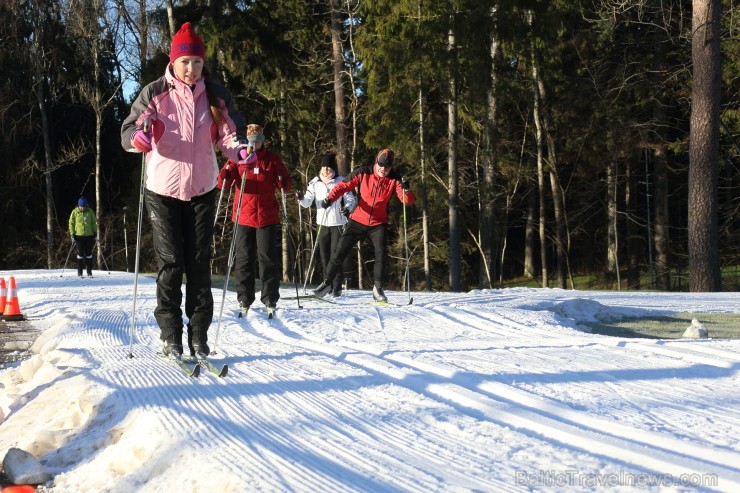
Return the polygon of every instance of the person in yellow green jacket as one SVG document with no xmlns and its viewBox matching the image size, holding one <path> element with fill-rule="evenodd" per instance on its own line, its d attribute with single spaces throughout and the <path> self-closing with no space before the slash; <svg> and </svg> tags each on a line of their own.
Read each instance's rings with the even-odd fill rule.
<svg viewBox="0 0 740 493">
<path fill-rule="evenodd" d="M 79 277 L 83 277 L 83 264 L 86 264 L 87 273 L 88 277 L 92 277 L 92 253 L 95 242 L 98 241 L 96 216 L 93 210 L 89 208 L 87 199 L 83 196 L 78 201 L 78 205 L 72 212 L 69 219 L 69 230 L 73 244 L 77 246 L 77 268 Z"/>
</svg>

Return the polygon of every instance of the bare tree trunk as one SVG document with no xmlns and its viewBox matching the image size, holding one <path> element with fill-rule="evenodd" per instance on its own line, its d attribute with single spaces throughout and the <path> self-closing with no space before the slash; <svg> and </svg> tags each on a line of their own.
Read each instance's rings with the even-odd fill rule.
<svg viewBox="0 0 740 493">
<path fill-rule="evenodd" d="M 540 96 L 537 84 L 539 67 L 538 68 L 537 59 L 534 41 L 530 41 L 530 60 L 533 80 L 532 84 L 533 106 L 533 118 L 535 125 L 535 131 L 538 186 L 539 214 L 539 229 L 540 251 L 541 275 L 541 287 L 548 287 L 549 279 L 547 252 L 546 215 L 546 195 L 544 169 L 544 150 L 545 146 L 542 121 L 540 111 Z M 531 26 L 533 21 L 533 13 L 529 10 L 527 14 L 529 26 Z"/>
<path fill-rule="evenodd" d="M 538 222 L 539 228 L 541 276 L 541 287 L 548 287 L 549 283 L 549 278 L 547 252 L 548 246 L 546 228 L 546 203 L 547 199 L 546 195 L 544 161 L 544 139 L 542 133 L 542 127 L 539 112 L 539 99 L 535 90 L 533 107 L 537 149 L 536 157 L 537 163 L 539 214 Z"/>
<path fill-rule="evenodd" d="M 349 101 L 349 111 L 352 118 L 352 144 L 346 143 L 347 147 L 346 154 L 346 168 L 348 174 L 355 166 L 355 155 L 357 151 L 357 139 L 359 131 L 357 127 L 357 115 L 360 105 L 360 101 L 357 95 L 357 88 L 353 71 L 348 69 L 346 72 L 350 86 Z M 347 26 L 347 38 L 348 48 L 352 56 L 352 61 L 356 60 L 354 40 L 354 31 L 355 27 L 353 6 L 351 1 L 347 0 L 346 6 L 349 22 Z M 357 267 L 357 287 L 362 290 L 362 256 L 360 253 L 360 245 L 357 245 L 357 256 L 355 260 Z M 349 259 L 345 264 L 345 272 L 349 272 L 354 266 Z M 347 281 L 347 287 L 349 287 L 349 278 Z"/>
<path fill-rule="evenodd" d="M 35 90 L 37 97 L 42 123 L 42 133 L 44 145 L 45 166 L 46 170 L 45 174 L 47 218 L 46 225 L 47 230 L 46 234 L 47 238 L 47 268 L 52 268 L 53 264 L 53 247 L 54 208 L 53 193 L 52 172 L 53 166 L 51 150 L 51 142 L 48 113 L 46 103 L 45 79 L 41 65 L 43 60 L 39 59 L 35 68 L 36 76 L 36 86 Z M 37 52 L 41 51 L 39 46 Z"/>
<path fill-rule="evenodd" d="M 653 166 L 654 186 L 654 227 L 655 263 L 654 267 L 657 285 L 658 290 L 668 291 L 670 287 L 670 272 L 669 227 L 668 176 L 666 156 L 667 148 L 665 144 L 659 143 L 656 147 L 653 154 L 654 160 Z"/>
<path fill-rule="evenodd" d="M 426 168 L 426 151 L 424 134 L 425 120 L 424 116 L 425 106 L 425 99 L 420 78 L 419 83 L 419 135 L 421 178 L 420 190 L 422 209 L 423 254 L 424 259 L 425 289 L 428 291 L 432 291 L 430 253 L 429 246 L 429 221 L 427 197 L 426 177 L 427 173 Z"/>
<path fill-rule="evenodd" d="M 556 266 L 558 288 L 566 289 L 567 249 L 567 232 L 565 215 L 564 198 L 558 175 L 558 162 L 548 104 L 547 92 L 542 72 L 539 68 L 539 62 L 535 61 L 538 68 L 535 73 L 540 101 L 540 108 L 542 129 L 547 145 L 547 155 L 555 225 L 557 261 Z"/>
<path fill-rule="evenodd" d="M 291 277 L 291 264 L 290 230 L 288 222 L 288 211 L 283 209 L 287 207 L 287 200 L 282 202 L 284 192 L 281 192 L 279 199 L 281 202 L 279 206 L 283 212 L 282 227 L 282 276 L 284 281 L 289 281 Z M 279 107 L 279 130 L 280 140 L 282 144 L 287 143 L 288 139 L 286 128 L 287 124 L 285 112 L 285 93 L 283 89 L 283 84 L 281 83 Z M 285 145 L 283 145 L 282 152 L 286 152 Z"/>
<path fill-rule="evenodd" d="M 567 265 L 567 256 L 566 251 L 567 233 L 565 213 L 565 204 L 563 194 L 558 175 L 558 165 L 557 152 L 553 134 L 553 127 L 549 114 L 547 89 L 540 65 L 540 58 L 536 47 L 532 41 L 530 45 L 533 81 L 535 96 L 538 106 L 538 119 L 540 127 L 538 131 L 547 146 L 547 159 L 552 197 L 555 228 L 557 259 L 556 266 L 558 287 L 564 289 L 566 285 L 565 281 Z M 533 11 L 527 11 L 529 25 L 533 26 Z M 538 141 L 538 145 L 543 144 Z"/>
<path fill-rule="evenodd" d="M 693 80 L 691 114 L 688 217 L 689 269 L 689 289 L 693 292 L 719 291 L 721 287 L 721 277 L 719 257 L 718 220 L 718 190 L 719 123 L 721 87 L 720 20 L 721 0 L 693 0 L 692 41 Z"/>
<path fill-rule="evenodd" d="M 102 236 L 100 229 L 102 224 L 102 218 L 101 175 L 101 135 L 103 123 L 103 112 L 107 104 L 102 101 L 102 96 L 100 86 L 99 38 L 97 34 L 92 38 L 94 69 L 94 81 L 92 91 L 92 95 L 95 117 L 95 178 L 96 216 L 98 228 L 98 237 Z M 101 270 L 103 262 L 102 249 L 98 243 L 96 263 L 98 270 Z M 96 25 L 98 25 L 96 17 Z"/>
<path fill-rule="evenodd" d="M 525 278 L 534 279 L 536 272 L 534 253 L 535 249 L 536 216 L 537 200 L 538 195 L 534 193 L 534 190 L 530 189 L 527 194 L 527 207 L 525 233 L 524 256 L 524 270 L 523 274 Z"/>
<path fill-rule="evenodd" d="M 450 249 L 449 256 L 449 282 L 450 290 L 454 292 L 460 291 L 460 227 L 458 223 L 458 176 L 456 148 L 457 136 L 457 103 L 456 70 L 456 43 L 454 30 L 455 20 L 453 13 L 450 17 L 450 27 L 448 33 L 449 76 L 448 129 L 448 198 L 449 232 Z"/>
<path fill-rule="evenodd" d="M 165 3 L 167 15 L 169 30 L 169 38 L 172 39 L 177 31 L 177 27 L 175 21 L 173 9 L 173 5 L 172 0 L 165 0 Z M 142 0 L 142 4 L 144 4 L 146 0 Z"/>
<path fill-rule="evenodd" d="M 46 48 L 44 44 L 44 22 L 40 20 L 33 38 L 33 47 L 31 53 L 31 60 L 35 86 L 33 89 L 36 95 L 41 119 L 42 138 L 44 143 L 44 151 L 46 206 L 46 232 L 47 254 L 47 268 L 53 268 L 53 247 L 54 209 L 52 171 L 53 167 L 50 128 L 48 110 L 46 102 L 47 95 L 46 90 L 47 77 L 46 72 L 48 65 L 46 58 Z M 40 5 L 34 3 L 33 7 L 38 19 L 42 18 Z"/>
<path fill-rule="evenodd" d="M 637 208 L 636 201 L 637 181 L 632 162 L 629 158 L 625 164 L 625 208 L 627 220 L 625 221 L 624 235 L 626 239 L 628 267 L 627 272 L 627 288 L 631 290 L 639 290 L 641 286 L 639 262 L 640 244 L 640 237 L 636 229 Z"/>
<path fill-rule="evenodd" d="M 350 170 L 348 166 L 347 137 L 348 132 L 347 125 L 347 116 L 345 91 L 343 82 L 344 76 L 344 61 L 342 41 L 342 33 L 341 0 L 330 0 L 331 29 L 332 47 L 332 61 L 334 84 L 335 106 L 335 127 L 337 146 L 337 150 L 336 154 L 338 171 L 340 175 L 346 176 Z"/>
<path fill-rule="evenodd" d="M 666 67 L 664 43 L 664 31 L 660 29 L 655 29 L 653 55 L 654 53 L 653 71 L 660 80 L 654 82 L 656 96 L 653 111 L 653 115 L 656 140 L 653 149 L 654 202 L 653 207 L 654 225 L 653 229 L 655 253 L 654 271 L 657 288 L 667 292 L 670 288 L 669 214 L 668 195 L 668 181 L 666 133 L 666 112 L 658 88 L 663 84 L 662 79 L 666 77 Z"/>
<path fill-rule="evenodd" d="M 422 210 L 422 231 L 425 290 L 432 291 L 431 262 L 429 244 L 429 224 L 428 203 L 427 186 L 426 182 L 427 178 L 425 132 L 425 123 L 426 99 L 423 84 L 423 77 L 419 73 L 418 84 L 419 89 L 418 96 L 419 142 L 420 162 L 420 170 L 421 174 L 419 191 Z M 422 17 L 422 1 L 417 1 L 417 10 L 418 16 L 417 21 L 420 25 Z"/>
<path fill-rule="evenodd" d="M 143 71 L 146 64 L 148 51 L 148 25 L 146 11 L 146 4 L 147 0 L 139 0 L 139 28 L 140 36 L 139 68 L 139 82 L 142 87 L 146 84 L 143 78 Z M 174 20 L 173 18 L 170 30 L 174 30 Z M 172 35 L 174 36 L 174 31 Z"/>
<path fill-rule="evenodd" d="M 612 157 L 607 166 L 607 218 L 608 222 L 607 231 L 607 252 L 606 271 L 610 281 L 615 278 L 618 288 L 621 290 L 619 257 L 618 218 L 618 206 L 617 202 L 618 192 L 618 178 L 617 161 L 616 157 Z"/>
<path fill-rule="evenodd" d="M 348 70 L 347 75 L 350 86 L 350 92 L 349 97 L 350 105 L 349 110 L 351 117 L 352 124 L 351 129 L 351 147 L 348 141 L 348 161 L 347 165 L 349 171 L 355 167 L 355 154 L 357 149 L 358 129 L 357 123 L 359 106 L 359 99 L 353 70 Z M 354 19 L 354 15 L 351 4 L 351 0 L 347 0 L 347 12 L 349 17 L 348 30 L 348 48 L 352 56 L 353 63 L 357 59 L 354 48 L 353 36 L 355 23 Z"/>
<path fill-rule="evenodd" d="M 497 5 L 493 5 L 490 10 L 491 23 L 495 27 L 491 30 L 490 47 L 491 62 L 490 85 L 487 96 L 486 147 L 483 159 L 482 176 L 479 185 L 482 205 L 479 220 L 480 241 L 483 258 L 479 270 L 479 287 L 492 287 L 491 280 L 496 278 L 497 267 L 496 263 L 497 257 L 494 252 L 495 239 L 495 194 L 496 178 L 495 174 L 496 150 L 498 130 L 496 126 L 497 110 L 497 83 L 496 62 L 499 46 L 496 24 Z"/>
</svg>

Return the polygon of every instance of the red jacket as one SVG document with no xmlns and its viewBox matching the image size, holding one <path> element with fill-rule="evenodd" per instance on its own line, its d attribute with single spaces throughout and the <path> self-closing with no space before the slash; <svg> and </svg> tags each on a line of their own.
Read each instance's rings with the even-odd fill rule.
<svg viewBox="0 0 740 493">
<path fill-rule="evenodd" d="M 218 188 L 230 187 L 235 182 L 235 191 L 233 203 L 232 220 L 236 222 L 238 204 L 241 185 L 241 174 L 246 171 L 246 178 L 244 191 L 241 202 L 241 210 L 238 215 L 238 224 L 258 228 L 280 223 L 281 211 L 279 202 L 276 196 L 276 189 L 283 189 L 286 194 L 292 190 L 292 182 L 287 168 L 281 159 L 278 153 L 263 148 L 254 153 L 257 159 L 248 159 L 247 163 L 238 166 L 230 160 L 218 175 Z"/>
<path fill-rule="evenodd" d="M 408 206 L 415 201 L 415 195 L 411 190 L 404 194 L 401 183 L 401 177 L 395 169 L 386 177 L 380 178 L 374 171 L 374 164 L 354 169 L 344 181 L 335 185 L 327 196 L 333 203 L 346 192 L 359 186 L 359 195 L 358 204 L 350 216 L 351 219 L 365 225 L 372 226 L 388 222 L 387 206 L 394 192 L 400 201 L 405 201 Z"/>
</svg>

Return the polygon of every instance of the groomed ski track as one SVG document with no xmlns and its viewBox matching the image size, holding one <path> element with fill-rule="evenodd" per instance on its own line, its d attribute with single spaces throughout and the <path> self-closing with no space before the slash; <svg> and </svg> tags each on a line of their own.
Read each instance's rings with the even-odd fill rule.
<svg viewBox="0 0 740 493">
<path fill-rule="evenodd" d="M 463 294 L 414 292 L 412 306 L 380 307 L 368 304 L 370 293 L 350 290 L 332 305 L 308 299 L 281 301 L 271 321 L 257 302 L 244 320 L 236 317 L 238 307 L 233 293 L 228 293 L 213 363 L 229 363 L 228 377 L 219 378 L 205 370 L 194 380 L 160 359 L 153 281 L 140 276 L 135 339 L 129 359 L 131 299 L 120 296 L 121 286 L 131 285 L 133 275 L 115 272 L 80 281 L 79 299 L 68 300 L 54 289 L 56 270 L 45 276 L 20 274 L 24 312 L 43 333 L 36 346 L 44 349 L 27 364 L 27 386 L 37 371 L 58 371 L 57 385 L 63 389 L 65 379 L 88 379 L 90 394 L 68 397 L 79 409 L 75 428 L 64 422 L 39 432 L 39 453 L 61 450 L 49 464 L 57 475 L 57 491 L 86 491 L 85 477 L 101 467 L 120 469 L 119 480 L 109 490 L 165 491 L 177 468 L 195 492 L 201 479 L 187 477 L 187 463 L 208 460 L 218 472 L 213 491 L 381 492 L 386 491 L 559 491 L 562 485 L 548 483 L 550 471 L 572 471 L 576 476 L 567 491 L 594 491 L 592 481 L 641 477 L 657 483 L 639 489 L 663 492 L 665 479 L 717 475 L 719 484 L 697 489 L 704 491 L 740 491 L 740 415 L 737 395 L 740 360 L 737 341 L 675 341 L 611 338 L 580 332 L 575 321 L 551 311 L 553 289 L 540 301 L 536 289 L 491 290 Z M 639 303 L 639 310 L 672 311 L 671 298 L 652 293 Z M 125 429 L 134 425 L 151 427 L 151 441 L 127 444 Z M 99 449 L 75 451 L 76 434 L 99 433 Z M 634 293 L 599 296 L 613 307 L 633 307 Z M 718 311 L 740 302 L 729 293 L 698 309 Z M 149 469 L 146 484 L 128 484 L 127 473 L 133 467 Z M 589 292 L 557 291 L 556 299 L 588 298 Z M 214 289 L 216 308 L 209 341 L 215 342 L 220 289 Z M 406 292 L 388 292 L 390 302 L 406 304 Z M 128 402 L 134 413 L 119 411 L 119 402 Z M 85 299 L 86 289 L 95 289 L 94 300 Z"/>
</svg>

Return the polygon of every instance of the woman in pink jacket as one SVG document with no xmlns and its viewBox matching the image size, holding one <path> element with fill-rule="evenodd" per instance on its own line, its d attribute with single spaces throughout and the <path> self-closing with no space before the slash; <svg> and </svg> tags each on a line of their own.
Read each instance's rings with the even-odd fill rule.
<svg viewBox="0 0 740 493">
<path fill-rule="evenodd" d="M 240 114 L 234 109 L 230 93 L 224 86 L 205 78 L 205 45 L 189 23 L 184 23 L 172 40 L 169 63 L 163 76 L 144 87 L 132 105 L 131 112 L 122 125 L 122 145 L 128 151 L 146 153 L 146 178 L 145 201 L 153 231 L 153 242 L 158 264 L 157 289 L 157 305 L 154 314 L 161 331 L 160 337 L 164 344 L 163 352 L 167 355 L 181 356 L 183 351 L 182 284 L 184 274 L 187 279 L 185 290 L 185 313 L 187 317 L 188 339 L 191 355 L 202 357 L 208 356 L 207 332 L 213 317 L 213 299 L 211 289 L 210 260 L 215 210 L 215 189 L 219 170 L 214 145 L 229 159 L 241 162 L 246 156 L 245 124 Z"/>
</svg>

